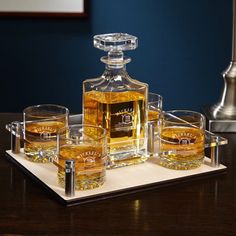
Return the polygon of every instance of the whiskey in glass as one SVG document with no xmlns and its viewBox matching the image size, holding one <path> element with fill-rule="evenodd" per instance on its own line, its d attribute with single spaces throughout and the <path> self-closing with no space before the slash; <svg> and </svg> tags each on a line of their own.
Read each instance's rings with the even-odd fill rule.
<svg viewBox="0 0 236 236">
<path fill-rule="evenodd" d="M 106 132 L 103 128 L 94 126 L 82 125 L 71 125 L 66 128 L 62 129 L 58 132 L 58 139 L 57 146 L 58 153 L 57 157 L 58 167 L 58 180 L 60 185 L 64 187 L 65 185 L 65 162 L 68 160 L 74 160 L 75 166 L 75 190 L 83 190 L 96 188 L 100 186 L 105 182 L 106 168 L 107 155 L 106 136 Z"/>
<path fill-rule="evenodd" d="M 162 122 L 160 134 L 160 165 L 168 168 L 180 170 L 192 169 L 198 167 L 202 164 L 205 154 L 205 117 L 201 114 L 193 111 L 179 110 L 173 110 L 175 111 L 162 112 Z"/>
<path fill-rule="evenodd" d="M 35 162 L 48 162 L 50 157 L 51 159 L 55 155 L 56 147 L 56 139 L 57 131 L 62 128 L 68 126 L 68 118 L 69 112 L 67 108 L 62 106 L 50 104 L 44 104 L 40 105 L 32 106 L 26 108 L 23 112 L 24 124 L 24 152 L 28 160 Z"/>
</svg>

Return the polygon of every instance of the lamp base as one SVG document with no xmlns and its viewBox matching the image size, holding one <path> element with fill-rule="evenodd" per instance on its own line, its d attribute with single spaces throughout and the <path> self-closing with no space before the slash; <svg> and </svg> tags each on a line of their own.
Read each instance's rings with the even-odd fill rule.
<svg viewBox="0 0 236 236">
<path fill-rule="evenodd" d="M 211 113 L 210 108 L 211 107 L 204 107 L 203 109 L 203 113 L 206 117 L 207 124 L 207 130 L 211 131 L 212 132 L 236 132 L 236 120 L 222 119 L 215 119 Z"/>
</svg>

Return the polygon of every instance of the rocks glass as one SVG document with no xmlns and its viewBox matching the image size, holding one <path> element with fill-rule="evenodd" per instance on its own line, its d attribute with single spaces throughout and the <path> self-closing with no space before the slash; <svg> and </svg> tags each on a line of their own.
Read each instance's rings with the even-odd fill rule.
<svg viewBox="0 0 236 236">
<path fill-rule="evenodd" d="M 58 160 L 57 160 L 59 165 L 58 170 L 58 179 L 61 186 L 65 186 L 65 170 L 64 172 L 65 165 L 66 160 L 73 160 L 75 164 L 75 190 L 81 190 L 92 189 L 101 186 L 105 182 L 106 166 L 107 157 L 106 134 L 106 130 L 100 127 L 88 125 L 78 124 L 80 125 L 72 125 L 60 130 L 58 133 L 58 148 L 57 152 Z"/>
<path fill-rule="evenodd" d="M 57 131 L 61 128 L 68 126 L 68 121 L 69 111 L 66 107 L 57 105 L 49 104 L 41 104 L 43 105 L 38 105 L 27 107 L 23 112 L 24 134 L 24 151 L 28 160 L 35 162 L 48 162 L 50 157 L 55 154 L 56 148 L 56 143 Z"/>
<path fill-rule="evenodd" d="M 159 141 L 158 136 L 159 138 L 158 130 L 159 132 L 159 120 L 162 109 L 163 99 L 161 95 L 154 93 L 149 93 L 148 96 L 148 142 L 148 148 L 147 148 L 149 156 L 157 156 L 159 152 Z"/>
<path fill-rule="evenodd" d="M 204 157 L 205 143 L 205 117 L 201 114 L 197 112 L 184 110 L 172 110 L 174 111 L 163 112 L 162 115 L 160 130 L 160 165 L 168 168 L 180 170 L 191 169 L 199 167 L 202 163 Z"/>
</svg>

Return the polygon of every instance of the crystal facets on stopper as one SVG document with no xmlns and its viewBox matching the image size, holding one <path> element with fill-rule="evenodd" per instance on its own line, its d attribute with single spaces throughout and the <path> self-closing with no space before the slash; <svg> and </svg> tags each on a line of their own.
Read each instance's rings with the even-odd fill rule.
<svg viewBox="0 0 236 236">
<path fill-rule="evenodd" d="M 109 34 L 103 34 L 94 36 L 94 47 L 105 51 L 120 51 L 133 50 L 137 48 L 138 46 L 138 38 L 134 36 L 130 35 L 126 33 L 111 33 Z"/>
</svg>

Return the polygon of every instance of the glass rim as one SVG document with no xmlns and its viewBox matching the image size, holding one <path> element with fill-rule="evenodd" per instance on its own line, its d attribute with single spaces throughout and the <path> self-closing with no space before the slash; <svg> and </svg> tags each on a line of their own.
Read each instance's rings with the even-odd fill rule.
<svg viewBox="0 0 236 236">
<path fill-rule="evenodd" d="M 26 114 L 27 113 L 28 116 L 34 117 L 35 116 L 28 113 L 26 112 L 29 112 L 29 110 L 34 108 L 49 107 L 56 107 L 62 109 L 66 110 L 65 111 L 65 114 L 61 114 L 51 116 L 53 117 L 57 117 L 65 115 L 68 115 L 69 113 L 69 109 L 66 107 L 61 105 L 53 104 L 39 104 L 35 105 L 29 106 L 23 109 L 23 114 Z"/>
<path fill-rule="evenodd" d="M 160 107 L 161 110 L 162 108 L 163 100 L 163 96 L 159 94 L 151 92 L 149 92 L 148 95 L 148 103 L 147 101 L 148 106 L 153 104 L 157 104 L 158 103 Z M 156 97 L 156 100 L 150 101 L 149 100 L 149 95 L 153 96 L 154 100 Z"/>
<path fill-rule="evenodd" d="M 196 111 L 180 109 L 181 110 L 176 109 L 175 110 L 163 111 L 162 112 L 162 116 L 164 120 L 165 120 L 164 116 L 167 115 L 171 117 L 176 119 L 176 121 L 168 121 L 167 119 L 167 122 L 172 123 L 178 123 L 178 121 L 182 121 L 186 122 L 186 124 L 194 125 L 195 124 L 199 122 L 203 121 L 204 126 L 205 126 L 206 116 L 201 113 Z M 200 119 L 199 120 L 191 122 L 181 118 L 181 116 L 174 115 L 177 113 L 181 113 L 185 114 L 184 113 L 189 116 L 191 116 L 191 114 L 196 116 Z"/>
<path fill-rule="evenodd" d="M 96 138 L 96 140 L 101 140 L 105 138 L 106 138 L 107 131 L 106 130 L 106 129 L 99 126 L 92 125 L 82 124 L 72 124 L 74 125 L 69 125 L 65 127 L 61 128 L 57 131 L 57 135 L 58 135 L 62 134 L 64 130 L 69 130 L 71 128 L 79 127 L 81 128 L 86 127 L 90 128 L 94 128 L 102 131 L 101 137 Z M 72 138 L 66 138 L 65 139 L 69 140 Z"/>
<path fill-rule="evenodd" d="M 149 95 L 157 97 L 161 100 L 163 100 L 163 96 L 157 93 L 152 92 L 148 92 L 148 97 Z"/>
</svg>

